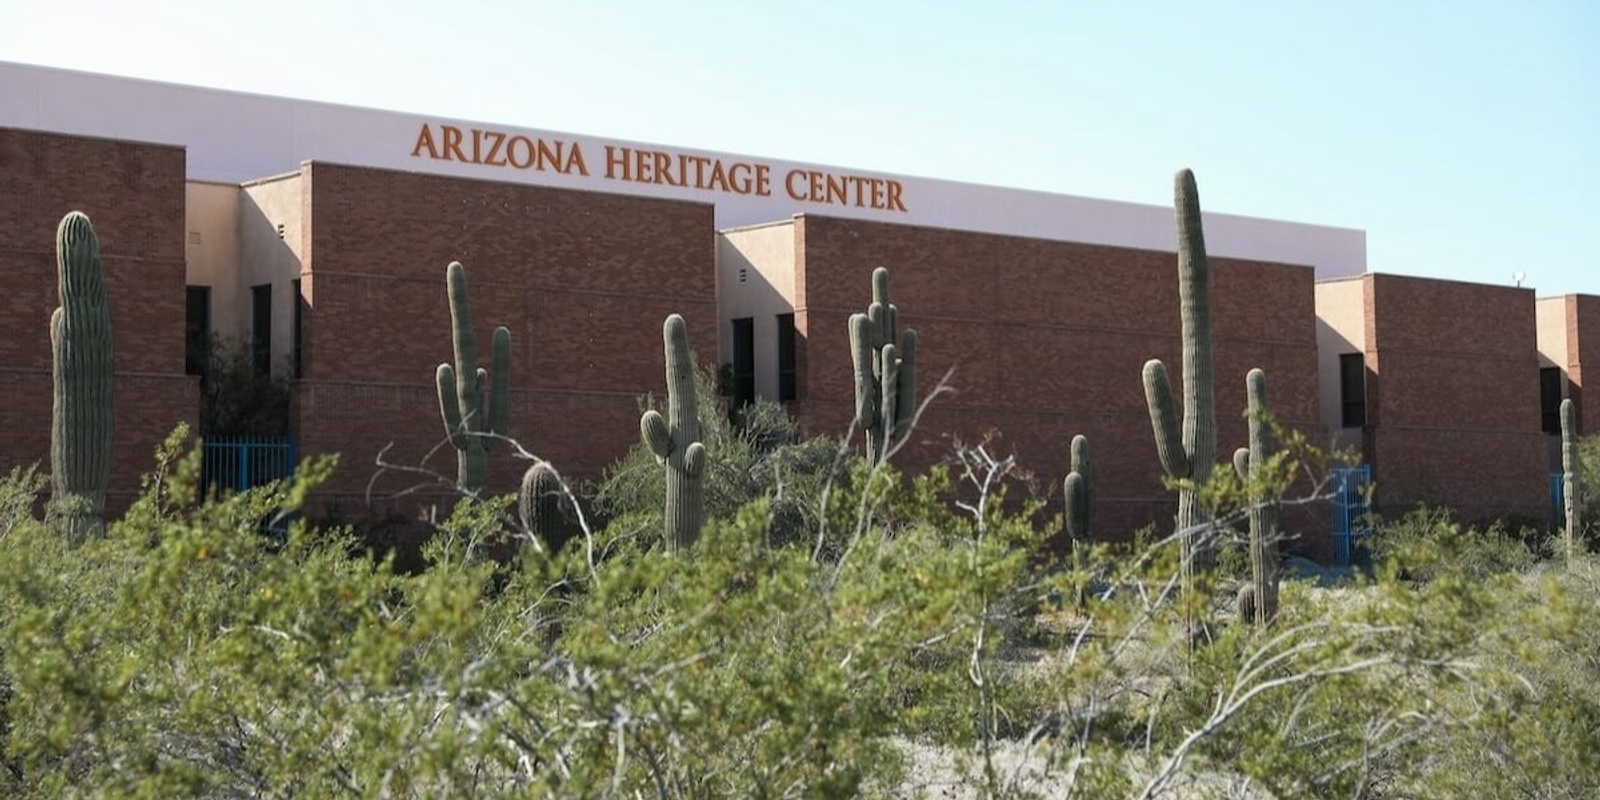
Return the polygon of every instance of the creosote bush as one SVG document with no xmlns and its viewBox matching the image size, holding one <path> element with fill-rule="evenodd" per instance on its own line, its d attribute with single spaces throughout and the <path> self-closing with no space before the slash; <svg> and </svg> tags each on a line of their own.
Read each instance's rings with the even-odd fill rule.
<svg viewBox="0 0 1600 800">
<path fill-rule="evenodd" d="M 16 471 L 0 488 L 0 796 L 772 797 L 917 796 L 1181 797 L 1253 787 L 1277 797 L 1592 796 L 1599 791 L 1600 647 L 1592 621 L 1600 610 L 1600 579 L 1590 558 L 1569 569 L 1476 570 L 1464 556 L 1477 544 L 1464 535 L 1425 536 L 1379 559 L 1375 574 L 1334 590 L 1288 580 L 1271 629 L 1220 620 L 1208 645 L 1191 650 L 1184 621 L 1202 599 L 1179 591 L 1180 543 L 1172 536 L 1131 553 L 1087 545 L 1070 569 L 1038 555 L 1061 523 L 1022 491 L 1014 461 L 979 448 L 959 450 L 952 466 L 909 477 L 827 446 L 790 442 L 751 457 L 751 472 L 724 472 L 727 506 L 712 511 L 689 560 L 668 558 L 637 512 L 575 535 L 557 550 L 526 547 L 508 564 L 482 557 L 483 547 L 513 528 L 510 496 L 460 504 L 427 547 L 428 568 L 409 575 L 354 551 L 348 533 L 295 519 L 282 539 L 260 535 L 260 520 L 294 512 L 333 464 L 309 460 L 291 482 L 220 498 L 197 498 L 198 457 L 179 434 L 163 448 L 140 501 L 102 537 L 75 547 L 19 500 L 38 479 Z M 792 448 L 815 458 L 772 480 L 763 461 Z M 1055 611 L 1046 601 L 1080 586 L 1084 601 Z M 802 495 L 806 512 L 788 523 L 776 509 Z M 659 508 L 660 495 L 641 488 L 641 509 Z"/>
</svg>

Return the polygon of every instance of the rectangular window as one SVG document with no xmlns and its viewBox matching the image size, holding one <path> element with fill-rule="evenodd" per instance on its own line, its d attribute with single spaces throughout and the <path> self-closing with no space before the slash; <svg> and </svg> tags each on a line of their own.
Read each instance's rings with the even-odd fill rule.
<svg viewBox="0 0 1600 800">
<path fill-rule="evenodd" d="M 1542 430 L 1547 434 L 1557 435 L 1561 434 L 1560 411 L 1564 380 L 1560 367 L 1546 367 L 1540 369 L 1540 395 Z"/>
<path fill-rule="evenodd" d="M 778 379 L 777 400 L 781 402 L 791 402 L 797 399 L 796 370 L 796 332 L 793 313 L 777 314 L 777 349 Z"/>
<path fill-rule="evenodd" d="M 251 343 L 252 361 L 257 372 L 264 375 L 271 373 L 271 354 L 272 288 L 270 284 L 252 286 L 252 332 Z"/>
<path fill-rule="evenodd" d="M 189 375 L 205 375 L 208 368 L 210 353 L 210 307 L 211 289 L 207 286 L 186 286 L 185 351 L 185 372 Z"/>
<path fill-rule="evenodd" d="M 295 278 L 292 282 L 292 292 L 295 300 L 292 325 L 292 377 L 297 379 L 302 377 L 303 373 L 302 336 L 304 310 L 307 304 L 302 292 L 302 281 Z"/>
<path fill-rule="evenodd" d="M 755 395 L 754 387 L 753 318 L 733 319 L 732 324 L 731 355 L 732 359 L 732 409 L 739 409 L 754 401 Z"/>
<path fill-rule="evenodd" d="M 1365 366 L 1363 353 L 1340 354 L 1340 379 L 1342 414 L 1342 426 L 1347 427 L 1360 427 L 1366 425 Z"/>
</svg>

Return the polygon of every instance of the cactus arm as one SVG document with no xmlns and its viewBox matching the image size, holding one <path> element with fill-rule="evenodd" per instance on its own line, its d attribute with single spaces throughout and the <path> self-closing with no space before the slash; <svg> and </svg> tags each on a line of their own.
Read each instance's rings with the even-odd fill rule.
<svg viewBox="0 0 1600 800">
<path fill-rule="evenodd" d="M 1233 464 L 1235 472 L 1240 479 L 1247 481 L 1250 477 L 1249 473 L 1250 467 L 1250 448 L 1241 447 L 1236 449 L 1233 455 Z"/>
<path fill-rule="evenodd" d="M 1075 540 L 1089 538 L 1088 503 L 1087 482 L 1082 474 L 1075 471 L 1068 474 L 1064 482 L 1064 495 L 1066 511 L 1066 525 L 1070 537 Z"/>
<path fill-rule="evenodd" d="M 699 442 L 692 442 L 686 450 L 684 456 L 684 473 L 693 479 L 703 477 L 706 459 L 706 448 Z"/>
<path fill-rule="evenodd" d="M 476 378 L 477 374 L 475 338 L 472 325 L 464 267 L 458 262 L 452 262 L 447 269 L 448 296 L 452 321 L 452 345 L 455 358 L 455 372 L 458 380 L 455 388 L 460 411 L 465 415 L 464 420 L 470 430 L 479 430 L 484 423 L 479 410 L 480 400 Z"/>
<path fill-rule="evenodd" d="M 487 423 L 487 431 L 497 436 L 504 436 L 507 432 L 507 421 L 511 380 L 510 332 L 505 326 L 499 326 L 493 331 L 491 361 L 491 390 Z M 493 444 L 494 440 L 490 439 L 485 442 L 486 446 Z"/>
<path fill-rule="evenodd" d="M 915 389 L 917 331 L 908 329 L 902 332 L 899 356 L 898 377 L 896 384 L 894 427 L 893 435 L 897 438 L 903 437 L 909 431 L 916 410 Z"/>
<path fill-rule="evenodd" d="M 1278 562 L 1276 498 L 1273 487 L 1263 485 L 1269 477 L 1264 474 L 1275 447 L 1268 419 L 1269 414 L 1265 373 L 1257 367 L 1247 374 L 1248 417 L 1250 447 L 1247 452 L 1249 474 L 1250 514 L 1250 552 L 1252 567 L 1252 596 L 1256 623 L 1261 626 L 1271 625 L 1276 615 L 1278 594 Z M 1237 468 L 1239 458 L 1236 450 L 1235 463 Z"/>
<path fill-rule="evenodd" d="M 1149 413 L 1160 462 L 1168 476 L 1175 479 L 1188 478 L 1191 473 L 1191 463 L 1180 436 L 1175 405 L 1165 367 L 1159 360 L 1146 361 L 1143 371 L 1143 380 Z"/>
<path fill-rule="evenodd" d="M 1070 447 L 1070 471 L 1082 476 L 1084 497 L 1083 502 L 1084 528 L 1086 532 L 1092 527 L 1095 507 L 1093 468 L 1089 453 L 1087 436 L 1080 434 L 1073 437 Z"/>
<path fill-rule="evenodd" d="M 456 381 L 454 369 L 448 364 L 440 364 L 436 371 L 436 379 L 441 415 L 447 435 L 452 446 L 459 450 L 465 448 L 467 443 L 466 433 L 463 429 L 459 401 L 456 391 Z"/>
<path fill-rule="evenodd" d="M 658 411 L 650 410 L 644 413 L 641 418 L 641 436 L 643 441 L 656 457 L 660 460 L 665 460 L 670 454 L 672 450 L 672 437 L 665 419 Z"/>
<path fill-rule="evenodd" d="M 865 430 L 870 430 L 876 425 L 878 410 L 876 372 L 873 362 L 877 355 L 872 344 L 872 325 L 868 314 L 855 313 L 851 315 L 849 331 L 855 382 L 855 390 L 857 403 L 856 414 L 857 423 Z"/>
</svg>

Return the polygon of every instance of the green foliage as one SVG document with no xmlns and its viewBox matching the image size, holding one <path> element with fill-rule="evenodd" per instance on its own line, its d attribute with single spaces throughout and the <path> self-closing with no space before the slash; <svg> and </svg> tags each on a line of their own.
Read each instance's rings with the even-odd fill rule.
<svg viewBox="0 0 1600 800">
<path fill-rule="evenodd" d="M 87 215 L 73 210 L 59 222 L 56 242 L 58 289 L 61 304 L 50 317 L 54 401 L 51 428 L 52 514 L 63 520 L 63 532 L 73 543 L 104 534 L 104 503 L 110 478 L 113 429 L 112 396 L 113 343 L 109 303 L 104 283 L 97 238 Z"/>
<path fill-rule="evenodd" d="M 222 338 L 209 350 L 206 370 L 201 380 L 200 434 L 205 437 L 259 436 L 264 437 L 286 436 L 290 433 L 291 388 L 288 370 L 280 370 L 276 375 L 262 371 L 254 361 L 248 341 Z"/>
<path fill-rule="evenodd" d="M 1527 544 L 1532 537 L 1525 532 L 1512 532 L 1504 522 L 1494 522 L 1480 529 L 1460 523 L 1448 509 L 1418 508 L 1398 520 L 1380 523 L 1371 539 L 1374 563 L 1392 562 L 1405 579 L 1427 582 L 1441 575 L 1459 574 L 1477 578 L 1485 578 L 1530 569 L 1538 559 L 1538 554 Z"/>
</svg>

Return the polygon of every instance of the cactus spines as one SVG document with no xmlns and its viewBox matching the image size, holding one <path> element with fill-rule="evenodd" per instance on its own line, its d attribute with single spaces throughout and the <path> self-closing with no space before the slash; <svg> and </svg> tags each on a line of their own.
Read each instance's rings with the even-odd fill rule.
<svg viewBox="0 0 1600 800">
<path fill-rule="evenodd" d="M 691 547 L 698 537 L 703 522 L 705 449 L 701 442 L 694 379 L 695 366 L 689 344 L 686 323 L 680 315 L 673 314 L 666 318 L 663 329 L 668 390 L 668 419 L 655 410 L 646 411 L 641 418 L 641 434 L 644 442 L 665 466 L 667 471 L 667 491 L 665 517 L 666 541 L 669 551 L 684 551 Z"/>
<path fill-rule="evenodd" d="M 1143 379 L 1156 443 L 1164 470 L 1171 479 L 1188 479 L 1190 486 L 1180 490 L 1177 525 L 1181 533 L 1185 578 L 1194 578 L 1210 570 L 1212 560 L 1208 527 L 1194 489 L 1208 481 L 1215 458 L 1216 444 L 1208 270 L 1197 191 L 1192 171 L 1184 168 L 1175 177 L 1175 201 L 1182 336 L 1184 409 L 1180 431 L 1165 367 L 1158 359 L 1144 364 Z"/>
<path fill-rule="evenodd" d="M 60 306 L 53 311 L 50 322 L 54 392 L 51 434 L 52 509 L 62 521 L 67 539 L 76 543 L 104 532 L 103 513 L 111 466 L 113 353 L 110 312 L 96 236 L 87 215 L 73 210 L 62 219 L 57 230 L 57 266 Z"/>
<path fill-rule="evenodd" d="M 1265 373 L 1256 367 L 1247 374 L 1249 447 L 1235 450 L 1233 461 L 1236 471 L 1246 483 L 1249 502 L 1251 581 L 1248 593 L 1240 591 L 1240 619 L 1251 619 L 1259 626 L 1269 626 L 1276 616 L 1278 595 L 1277 501 L 1272 488 L 1267 485 L 1266 467 L 1275 450 L 1267 402 Z"/>
<path fill-rule="evenodd" d="M 476 349 L 464 268 L 458 261 L 447 266 L 448 297 L 452 323 L 452 341 L 455 364 L 441 363 L 435 372 L 442 419 L 450 442 L 458 454 L 458 485 L 473 496 L 481 496 L 487 487 L 487 453 L 497 436 L 505 434 L 510 381 L 510 332 L 505 326 L 498 327 L 493 331 L 491 369 L 486 371 L 476 365 Z"/>
<path fill-rule="evenodd" d="M 1090 538 L 1093 519 L 1093 478 L 1086 437 L 1081 434 L 1074 436 L 1071 445 L 1071 470 L 1063 483 L 1066 509 L 1066 523 L 1069 535 L 1075 540 Z"/>
<path fill-rule="evenodd" d="M 1560 415 L 1562 459 L 1564 520 L 1566 553 L 1569 565 L 1579 553 L 1579 540 L 1581 533 L 1579 503 L 1579 477 L 1580 461 L 1577 442 L 1575 405 L 1569 397 L 1561 402 Z"/>
<path fill-rule="evenodd" d="M 853 314 L 849 321 L 849 333 L 855 377 L 857 421 L 866 433 L 868 458 L 874 463 L 881 461 L 890 451 L 894 442 L 906 435 L 916 410 L 915 373 L 917 334 L 912 328 L 897 332 L 898 312 L 889 299 L 888 270 L 879 266 L 873 273 L 873 300 L 867 312 Z"/>
</svg>

